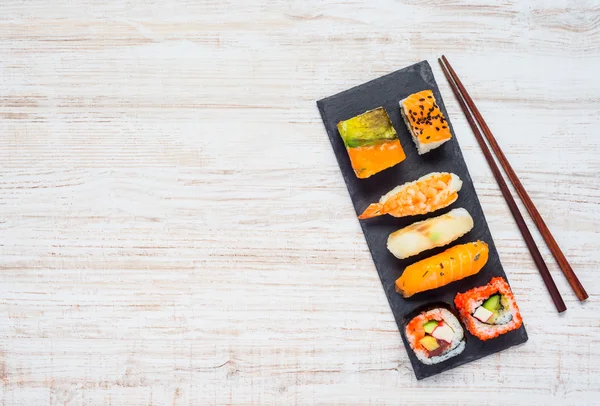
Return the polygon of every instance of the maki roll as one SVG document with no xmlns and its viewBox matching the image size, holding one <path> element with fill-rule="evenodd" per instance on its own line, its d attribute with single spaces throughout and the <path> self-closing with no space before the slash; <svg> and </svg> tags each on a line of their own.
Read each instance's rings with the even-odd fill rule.
<svg viewBox="0 0 600 406">
<path fill-rule="evenodd" d="M 399 259 L 404 259 L 430 249 L 446 245 L 457 239 L 471 230 L 474 224 L 472 217 L 466 209 L 462 208 L 458 208 L 452 210 L 446 214 L 415 223 L 393 233 L 388 237 L 387 244 L 387 248 L 393 255 Z"/>
<path fill-rule="evenodd" d="M 457 318 L 448 310 L 444 308 L 434 308 L 434 309 L 423 312 L 416 316 L 406 325 L 405 332 L 405 336 L 416 356 L 423 363 L 429 365 L 436 364 L 446 360 L 459 354 L 465 349 L 464 332 Z"/>
<path fill-rule="evenodd" d="M 432 172 L 412 182 L 408 182 L 402 185 L 396 187 L 380 198 L 379 202 L 370 204 L 358 218 L 361 219 L 366 219 L 386 214 L 396 217 L 401 217 L 425 214 L 435 211 L 448 206 L 456 201 L 458 197 L 458 192 L 462 186 L 462 181 L 456 174 L 443 172 Z"/>
<path fill-rule="evenodd" d="M 383 107 L 379 107 L 344 121 L 340 121 L 337 126 L 349 156 L 353 170 L 358 178 L 366 178 L 395 165 L 403 161 L 406 157 L 395 130 L 387 113 Z"/>
<path fill-rule="evenodd" d="M 487 262 L 489 253 L 488 245 L 485 242 L 478 241 L 454 246 L 441 253 L 422 260 L 406 267 L 402 275 L 395 281 L 395 290 L 405 298 L 410 297 L 417 293 L 438 288 L 473 275 L 478 273 L 484 266 Z"/>
<path fill-rule="evenodd" d="M 522 318 L 513 295 L 507 282 L 502 277 L 494 277 L 487 285 L 474 288 L 464 293 L 459 293 L 455 298 L 455 304 L 463 321 L 469 332 L 480 339 L 485 341 L 519 328 L 522 324 Z"/>
<path fill-rule="evenodd" d="M 451 133 L 446 119 L 436 103 L 432 90 L 425 90 L 420 92 L 413 94 L 400 101 L 400 108 L 402 116 L 417 148 L 419 155 L 424 154 L 440 146 L 447 141 L 451 139 Z"/>
</svg>

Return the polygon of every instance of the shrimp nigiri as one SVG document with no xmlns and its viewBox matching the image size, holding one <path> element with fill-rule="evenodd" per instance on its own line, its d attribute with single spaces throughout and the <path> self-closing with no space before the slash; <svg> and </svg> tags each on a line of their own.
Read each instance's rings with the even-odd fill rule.
<svg viewBox="0 0 600 406">
<path fill-rule="evenodd" d="M 396 280 L 395 286 L 397 292 L 402 294 L 403 297 L 407 298 L 417 293 L 438 288 L 446 285 L 450 283 L 478 273 L 486 263 L 488 259 L 489 249 L 487 244 L 481 241 L 477 241 L 452 247 L 441 253 L 415 263 L 407 267 L 401 277 Z"/>
<path fill-rule="evenodd" d="M 452 173 L 439 173 L 435 172 L 424 176 L 415 181 L 406 183 L 395 188 L 382 197 L 378 203 L 370 204 L 367 208 L 358 218 L 365 219 L 386 214 L 389 214 L 395 217 L 400 217 L 424 214 L 429 213 L 448 206 L 456 201 L 458 197 L 458 192 L 462 186 L 462 182 L 458 176 Z"/>
</svg>

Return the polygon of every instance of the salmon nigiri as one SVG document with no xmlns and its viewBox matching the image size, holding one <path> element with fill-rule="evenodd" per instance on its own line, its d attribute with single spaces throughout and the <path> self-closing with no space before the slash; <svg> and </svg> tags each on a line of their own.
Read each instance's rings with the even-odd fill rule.
<svg viewBox="0 0 600 406">
<path fill-rule="evenodd" d="M 450 283 L 478 273 L 486 263 L 488 259 L 489 248 L 485 242 L 477 241 L 452 247 L 441 253 L 425 259 L 411 265 L 407 267 L 401 277 L 396 280 L 396 291 L 406 298 L 421 292 L 438 288 L 446 285 Z"/>
<path fill-rule="evenodd" d="M 358 218 L 361 219 L 366 219 L 386 214 L 390 214 L 394 217 L 399 217 L 426 214 L 448 206 L 456 201 L 458 197 L 458 192 L 462 186 L 462 182 L 458 176 L 452 173 L 439 173 L 435 172 L 424 176 L 415 181 L 406 183 L 395 188 L 382 197 L 378 203 L 370 204 L 367 208 Z"/>
</svg>

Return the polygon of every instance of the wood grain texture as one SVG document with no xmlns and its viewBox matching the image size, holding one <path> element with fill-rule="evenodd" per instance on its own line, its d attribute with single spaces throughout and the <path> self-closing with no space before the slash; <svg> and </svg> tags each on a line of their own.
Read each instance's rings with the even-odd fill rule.
<svg viewBox="0 0 600 406">
<path fill-rule="evenodd" d="M 600 283 L 596 275 L 600 262 L 599 122 L 600 6 L 595 0 L 530 2 L 499 0 L 335 2 L 301 1 L 38 1 L 2 0 L 0 7 L 0 311 L 0 400 L 5 405 L 369 404 L 423 404 L 425 395 L 434 404 L 496 403 L 517 404 L 597 404 L 600 385 Z M 423 381 L 415 380 L 314 101 L 425 58 L 431 61 L 502 260 L 511 281 L 531 338 L 525 345 Z M 558 317 L 481 152 L 435 60 L 443 52 L 450 58 L 519 176 L 591 297 L 579 304 L 545 246 L 542 250 L 569 309 Z"/>
</svg>

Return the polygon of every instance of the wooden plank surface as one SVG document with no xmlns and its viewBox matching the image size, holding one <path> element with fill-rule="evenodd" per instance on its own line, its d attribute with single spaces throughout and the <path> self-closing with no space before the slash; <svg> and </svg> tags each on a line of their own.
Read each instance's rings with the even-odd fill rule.
<svg viewBox="0 0 600 406">
<path fill-rule="evenodd" d="M 595 276 L 600 265 L 600 125 L 597 120 L 600 89 L 600 4 L 596 1 L 383 1 L 368 2 L 268 1 L 3 1 L 0 7 L 0 312 L 0 399 L 4 405 L 357 404 L 593 404 L 598 402 L 600 379 L 599 279 Z M 503 262 L 520 305 L 531 340 L 524 345 L 418 383 L 414 377 L 314 101 L 425 58 L 432 63 Z M 591 297 L 579 304 L 545 246 L 542 250 L 567 304 L 567 313 L 558 316 L 473 136 L 435 60 L 443 52 L 453 63 Z"/>
</svg>

